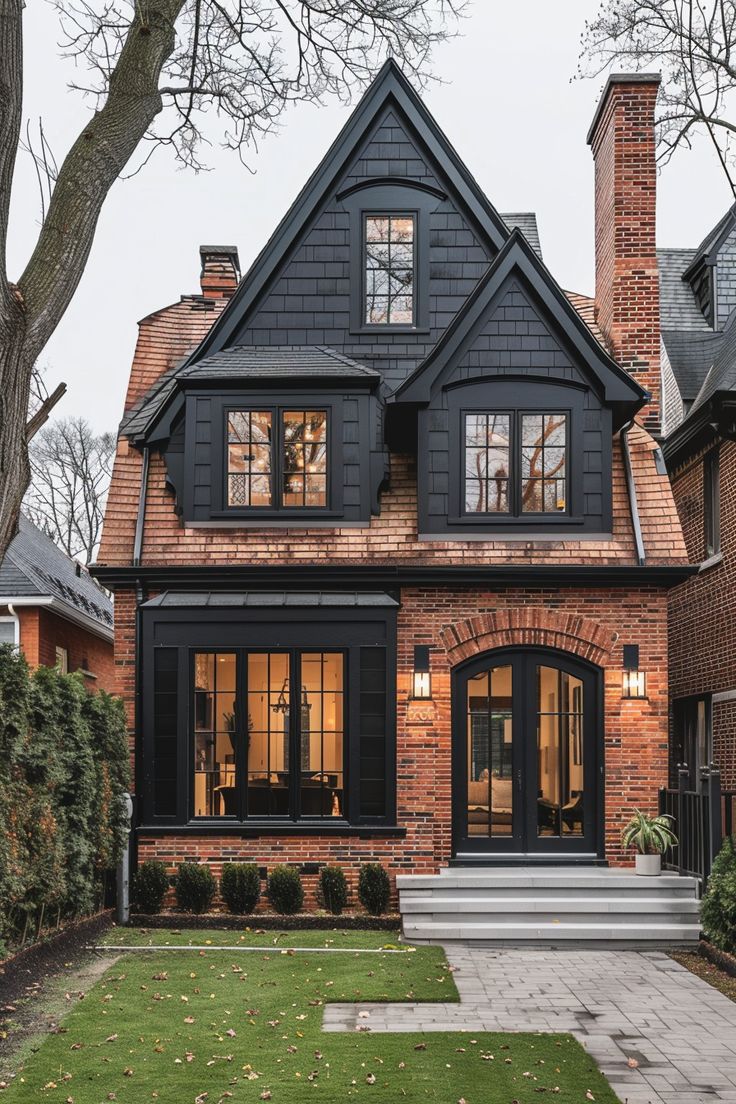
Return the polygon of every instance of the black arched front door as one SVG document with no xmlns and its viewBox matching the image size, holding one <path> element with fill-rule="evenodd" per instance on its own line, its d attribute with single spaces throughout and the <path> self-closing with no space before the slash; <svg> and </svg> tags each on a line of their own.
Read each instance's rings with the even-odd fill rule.
<svg viewBox="0 0 736 1104">
<path fill-rule="evenodd" d="M 600 847 L 602 808 L 602 719 L 600 715 L 600 672 L 594 667 L 554 650 L 503 649 L 485 654 L 453 672 L 453 829 L 455 857 L 488 855 L 563 856 L 596 857 Z"/>
</svg>

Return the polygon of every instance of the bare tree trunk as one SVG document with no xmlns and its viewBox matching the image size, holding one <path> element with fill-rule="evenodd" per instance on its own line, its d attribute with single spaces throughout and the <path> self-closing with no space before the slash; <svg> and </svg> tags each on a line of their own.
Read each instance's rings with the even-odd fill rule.
<svg viewBox="0 0 736 1104">
<path fill-rule="evenodd" d="M 25 347 L 25 321 L 22 310 L 18 304 L 14 312 L 16 318 L 2 319 L 2 333 L 0 337 L 0 558 L 15 534 L 21 503 L 30 479 L 26 432 L 28 393 L 33 362 L 28 356 Z"/>
</svg>

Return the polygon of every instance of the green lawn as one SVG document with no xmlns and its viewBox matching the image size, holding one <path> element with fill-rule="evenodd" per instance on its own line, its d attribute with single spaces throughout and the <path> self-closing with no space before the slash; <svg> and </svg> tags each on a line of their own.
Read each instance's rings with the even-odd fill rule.
<svg viewBox="0 0 736 1104">
<path fill-rule="evenodd" d="M 586 1104 L 592 1097 L 601 1104 L 613 1104 L 617 1099 L 584 1051 L 568 1036 L 435 1033 L 425 1035 L 337 1034 L 321 1032 L 322 1004 L 333 1001 L 385 1000 L 454 1001 L 458 995 L 441 949 L 424 947 L 399 954 L 289 954 L 288 945 L 378 948 L 396 944 L 390 933 L 332 932 L 249 933 L 225 932 L 111 932 L 107 942 L 171 943 L 276 945 L 268 952 L 166 951 L 123 955 L 64 1020 L 61 1034 L 50 1035 L 0 1099 L 13 1104 L 39 1100 L 94 1104 L 116 1099 L 120 1104 L 220 1104 L 270 1100 L 277 1104 L 299 1104 L 306 1099 L 332 1104 L 353 1099 L 383 1104 L 436 1101 L 440 1104 L 533 1104 L 548 1094 L 561 1104 Z"/>
</svg>

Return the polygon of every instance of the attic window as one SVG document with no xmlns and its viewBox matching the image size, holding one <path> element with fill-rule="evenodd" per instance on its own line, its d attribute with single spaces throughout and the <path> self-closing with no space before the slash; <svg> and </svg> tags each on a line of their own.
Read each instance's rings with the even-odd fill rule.
<svg viewBox="0 0 736 1104">
<path fill-rule="evenodd" d="M 412 326 L 415 319 L 415 253 L 416 231 L 415 216 L 405 214 L 373 214 L 365 215 L 364 226 L 365 323 L 369 325 Z"/>
</svg>

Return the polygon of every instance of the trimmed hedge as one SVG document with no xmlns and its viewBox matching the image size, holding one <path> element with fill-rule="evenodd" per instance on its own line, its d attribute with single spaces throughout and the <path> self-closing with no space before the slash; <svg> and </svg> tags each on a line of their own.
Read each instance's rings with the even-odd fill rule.
<svg viewBox="0 0 736 1104">
<path fill-rule="evenodd" d="M 706 892 L 701 905 L 701 921 L 703 929 L 710 942 L 719 949 L 732 954 L 736 952 L 736 837 L 726 837 L 720 851 L 714 860 Z"/>
<path fill-rule="evenodd" d="M 261 892 L 260 875 L 256 864 L 234 863 L 225 863 L 222 867 L 220 886 L 220 894 L 229 911 L 233 914 L 238 915 L 249 914 L 256 908 Z"/>
<path fill-rule="evenodd" d="M 387 911 L 390 899 L 390 881 L 387 871 L 378 863 L 366 863 L 361 866 L 359 874 L 358 892 L 360 901 L 366 910 L 372 915 L 379 916 Z"/>
<path fill-rule="evenodd" d="M 179 865 L 176 880 L 176 895 L 177 903 L 183 911 L 199 914 L 207 912 L 212 904 L 217 888 L 217 882 L 210 868 L 203 864 L 184 862 Z"/>
<path fill-rule="evenodd" d="M 274 867 L 269 874 L 267 884 L 267 896 L 275 911 L 280 914 L 289 915 L 297 913 L 302 910 L 304 899 L 304 891 L 299 872 L 296 868 L 281 864 Z"/>
<path fill-rule="evenodd" d="M 25 942 L 31 935 L 40 933 L 46 922 L 88 914 L 103 904 L 106 872 L 115 867 L 123 847 L 127 828 L 123 796 L 129 785 L 129 761 L 123 702 L 103 692 L 89 694 L 79 674 L 63 675 L 56 669 L 41 667 L 31 673 L 24 657 L 5 644 L 0 647 L 0 943 Z"/>
</svg>

